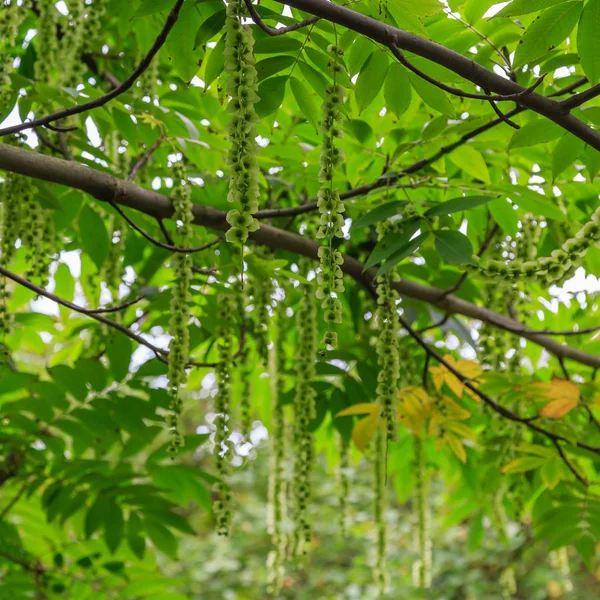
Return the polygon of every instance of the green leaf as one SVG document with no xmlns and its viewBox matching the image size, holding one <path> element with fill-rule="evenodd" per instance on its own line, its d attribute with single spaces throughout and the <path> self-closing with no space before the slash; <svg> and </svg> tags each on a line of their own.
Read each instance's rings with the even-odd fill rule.
<svg viewBox="0 0 600 600">
<path fill-rule="evenodd" d="M 309 121 L 318 132 L 319 129 L 319 112 L 316 104 L 311 94 L 304 84 L 294 77 L 290 77 L 290 86 L 295 99 L 301 112 Z"/>
<path fill-rule="evenodd" d="M 328 84 L 324 76 L 306 62 L 301 60 L 299 60 L 297 65 L 309 86 L 323 99 L 325 95 L 325 90 Z"/>
<path fill-rule="evenodd" d="M 260 61 L 256 64 L 257 76 L 259 82 L 272 76 L 290 67 L 295 61 L 294 56 L 282 55 L 269 57 Z"/>
<path fill-rule="evenodd" d="M 360 36 L 352 45 L 348 58 L 348 71 L 351 77 L 352 77 L 361 71 L 366 61 L 374 51 L 375 47 L 374 43 L 367 36 Z"/>
<path fill-rule="evenodd" d="M 489 211 L 496 222 L 506 234 L 514 238 L 516 237 L 518 229 L 518 215 L 513 205 L 504 198 L 499 198 L 489 203 Z"/>
<path fill-rule="evenodd" d="M 271 77 L 258 85 L 258 95 L 260 98 L 259 102 L 255 105 L 256 112 L 259 117 L 264 118 L 275 112 L 283 102 L 285 91 L 285 87 L 288 80 L 287 76 Z"/>
<path fill-rule="evenodd" d="M 126 377 L 129 372 L 129 368 L 133 346 L 132 341 L 121 335 L 109 341 L 105 348 L 106 354 L 110 362 L 110 371 L 117 382 L 122 381 Z"/>
<path fill-rule="evenodd" d="M 540 11 L 549 7 L 566 2 L 568 0 L 514 0 L 495 15 L 495 17 L 509 17 L 522 15 Z"/>
<path fill-rule="evenodd" d="M 443 259 L 449 262 L 463 264 L 471 263 L 473 259 L 473 250 L 471 242 L 465 235 L 458 231 L 444 230 L 434 231 L 435 239 L 435 247 L 437 251 Z"/>
<path fill-rule="evenodd" d="M 408 73 L 409 79 L 412 86 L 422 100 L 429 106 L 435 110 L 451 118 L 455 118 L 456 114 L 454 108 L 447 95 L 444 91 L 413 73 Z"/>
<path fill-rule="evenodd" d="M 345 122 L 345 129 L 363 145 L 367 143 L 367 141 L 374 137 L 374 132 L 370 125 L 365 121 L 357 119 L 352 119 Z"/>
<path fill-rule="evenodd" d="M 226 37 L 224 34 L 219 40 L 216 46 L 211 51 L 206 61 L 206 65 L 204 73 L 204 79 L 206 89 L 220 76 L 224 69 L 224 56 Z"/>
<path fill-rule="evenodd" d="M 593 85 L 597 84 L 600 80 L 600 0 L 588 0 L 582 12 L 578 27 L 577 48 L 583 70 L 589 81 Z"/>
<path fill-rule="evenodd" d="M 105 496 L 99 495 L 88 511 L 85 518 L 84 525 L 85 534 L 87 538 L 91 537 L 93 533 L 103 527 L 107 521 L 107 517 L 110 512 L 110 507 L 111 501 Z"/>
<path fill-rule="evenodd" d="M 426 211 L 425 216 L 435 216 L 446 215 L 467 210 L 490 202 L 495 198 L 489 195 L 487 196 L 470 196 L 458 197 L 438 204 Z"/>
<path fill-rule="evenodd" d="M 515 459 L 503 467 L 502 472 L 505 473 L 521 473 L 535 469 L 547 463 L 549 459 L 547 458 L 535 456 L 526 456 Z"/>
<path fill-rule="evenodd" d="M 112 501 L 108 505 L 108 509 L 105 518 L 104 539 L 111 554 L 114 554 L 121 543 L 123 537 L 124 525 L 123 512 L 119 505 Z"/>
<path fill-rule="evenodd" d="M 194 44 L 194 49 L 204 45 L 222 30 L 225 24 L 226 18 L 226 10 L 221 10 L 212 15 L 201 24 L 196 33 Z"/>
<path fill-rule="evenodd" d="M 147 16 L 153 14 L 164 11 L 170 11 L 174 5 L 173 0 L 143 0 L 141 4 L 135 14 L 136 18 Z"/>
<path fill-rule="evenodd" d="M 100 271 L 108 253 L 109 247 L 108 233 L 103 218 L 89 206 L 85 206 L 82 210 L 79 219 L 79 225 L 81 242 L 83 249 L 90 257 Z"/>
<path fill-rule="evenodd" d="M 410 81 L 406 69 L 401 65 L 397 63 L 392 63 L 389 67 L 388 73 L 385 81 L 384 92 L 386 107 L 390 110 L 399 118 L 404 114 L 410 105 L 412 97 Z"/>
<path fill-rule="evenodd" d="M 531 213 L 560 221 L 565 221 L 565 215 L 556 204 L 546 197 L 524 186 L 501 186 L 511 200 L 520 208 Z"/>
<path fill-rule="evenodd" d="M 509 149 L 514 149 L 531 146 L 551 141 L 561 136 L 565 132 L 560 126 L 546 119 L 536 119 L 517 130 L 511 139 L 508 145 Z"/>
<path fill-rule="evenodd" d="M 268 37 L 257 41 L 254 46 L 254 54 L 269 54 L 292 53 L 298 53 L 302 48 L 302 42 L 293 38 L 285 36 L 280 36 L 276 37 Z"/>
<path fill-rule="evenodd" d="M 387 219 L 395 215 L 399 214 L 401 208 L 407 204 L 407 201 L 392 201 L 379 206 L 370 211 L 354 222 L 351 227 L 352 231 L 369 226 Z"/>
<path fill-rule="evenodd" d="M 395 232 L 391 232 L 387 234 L 379 241 L 366 261 L 364 270 L 379 263 L 406 246 L 412 236 L 418 231 L 420 224 L 420 219 L 412 219 L 403 224 L 403 232 L 399 234 Z"/>
<path fill-rule="evenodd" d="M 426 232 L 421 233 L 411 240 L 404 246 L 391 255 L 379 269 L 377 273 L 377 276 L 383 275 L 392 269 L 396 264 L 415 253 L 422 244 L 426 241 L 429 236 L 430 232 L 426 230 Z"/>
<path fill-rule="evenodd" d="M 559 141 L 554 150 L 552 157 L 552 175 L 553 181 L 566 169 L 574 163 L 580 156 L 584 149 L 584 142 L 570 133 L 566 133 Z"/>
<path fill-rule="evenodd" d="M 596 176 L 600 170 L 600 152 L 594 148 L 590 146 L 586 145 L 583 156 L 583 160 L 587 168 L 590 179 L 593 180 Z"/>
<path fill-rule="evenodd" d="M 527 29 L 515 53 L 514 65 L 515 69 L 527 63 L 532 63 L 553 49 L 566 39 L 577 23 L 583 7 L 583 2 L 565 2 L 547 9 Z"/>
<path fill-rule="evenodd" d="M 488 169 L 485 161 L 481 153 L 475 149 L 472 145 L 466 144 L 454 149 L 449 155 L 450 160 L 458 167 L 474 178 L 488 184 L 491 183 Z"/>
<path fill-rule="evenodd" d="M 177 555 L 178 542 L 174 535 L 165 527 L 151 520 L 144 520 L 144 527 L 154 546 L 170 558 L 175 559 Z"/>
<path fill-rule="evenodd" d="M 192 2 L 185 2 L 182 7 L 178 18 L 166 41 L 165 46 L 174 69 L 185 82 L 188 84 L 198 71 L 198 59 L 200 54 L 195 51 L 196 45 L 195 43 L 196 35 L 202 23 L 202 19 Z"/>
<path fill-rule="evenodd" d="M 384 83 L 387 73 L 389 62 L 387 56 L 384 52 L 377 50 L 371 54 L 362 68 L 359 74 L 356 82 L 355 93 L 359 114 L 372 103 L 379 93 Z"/>
</svg>

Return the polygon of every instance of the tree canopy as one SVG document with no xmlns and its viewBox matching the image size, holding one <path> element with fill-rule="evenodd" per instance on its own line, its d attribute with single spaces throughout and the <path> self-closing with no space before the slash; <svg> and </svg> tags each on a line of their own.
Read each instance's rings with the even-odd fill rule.
<svg viewBox="0 0 600 600">
<path fill-rule="evenodd" d="M 597 178 L 600 168 L 600 0 L 386 0 L 339 3 L 322 0 L 59 0 L 1 0 L 0 5 L 0 535 L 0 597 L 13 598 L 375 598 L 591 598 L 598 592 L 600 533 L 600 328 L 599 324 L 600 212 Z"/>
</svg>

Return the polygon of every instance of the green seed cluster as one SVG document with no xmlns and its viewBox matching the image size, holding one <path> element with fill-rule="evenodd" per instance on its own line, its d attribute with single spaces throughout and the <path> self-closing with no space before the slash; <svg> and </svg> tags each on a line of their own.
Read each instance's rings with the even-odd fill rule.
<svg viewBox="0 0 600 600">
<path fill-rule="evenodd" d="M 85 20 L 85 31 L 84 40 L 85 44 L 84 49 L 87 53 L 98 51 L 97 44 L 101 36 L 106 10 L 106 0 L 93 0 L 92 4 L 87 7 L 87 17 Z"/>
<path fill-rule="evenodd" d="M 550 257 L 544 257 L 534 260 L 523 261 L 516 259 L 508 263 L 493 259 L 485 261 L 476 256 L 473 257 L 473 270 L 492 280 L 517 281 L 521 280 L 528 282 L 540 281 L 548 284 L 555 283 L 564 278 L 570 276 L 583 260 L 588 249 L 592 246 L 600 244 L 600 207 L 593 214 L 590 221 L 580 229 L 574 237 L 567 239 L 559 249 L 553 251 Z"/>
<path fill-rule="evenodd" d="M 56 247 L 56 238 L 55 225 L 51 210 L 43 209 L 40 208 L 41 214 L 42 227 L 41 234 L 39 238 L 39 245 L 36 251 L 32 265 L 32 276 L 39 281 L 42 287 L 46 287 L 50 275 L 49 270 L 54 252 Z"/>
<path fill-rule="evenodd" d="M 172 443 L 170 449 L 174 453 L 183 442 L 178 423 L 182 408 L 182 402 L 180 396 L 180 389 L 187 382 L 186 367 L 189 357 L 189 335 L 188 324 L 191 316 L 190 305 L 191 301 L 190 286 L 192 278 L 192 260 L 190 255 L 182 253 L 175 253 L 172 260 L 172 266 L 174 277 L 170 307 L 170 333 L 172 337 L 169 347 L 168 388 L 171 400 L 168 424 L 172 432 Z M 191 189 L 189 184 L 184 185 L 184 175 L 181 163 L 176 163 L 173 167 L 174 186 L 172 192 L 174 213 L 172 218 L 179 224 L 177 232 L 182 246 L 189 246 L 192 236 L 192 212 Z"/>
<path fill-rule="evenodd" d="M 84 64 L 81 58 L 81 54 L 86 42 L 86 7 L 85 0 L 71 0 L 69 3 L 69 21 L 67 25 L 63 24 L 64 35 L 60 43 L 60 81 L 62 85 L 69 87 L 74 87 L 81 82 L 85 71 Z"/>
<path fill-rule="evenodd" d="M 154 58 L 147 69 L 142 74 L 138 82 L 136 89 L 139 93 L 140 98 L 148 97 L 150 102 L 154 102 L 158 97 L 159 58 L 157 54 Z M 140 52 L 136 61 L 139 65 L 144 56 L 144 53 Z"/>
<path fill-rule="evenodd" d="M 348 518 L 348 497 L 350 489 L 350 482 L 348 473 L 349 469 L 350 453 L 350 445 L 340 434 L 338 436 L 339 462 L 337 468 L 336 474 L 338 493 L 339 521 L 341 535 L 345 538 L 347 536 Z"/>
<path fill-rule="evenodd" d="M 109 218 L 109 234 L 110 244 L 108 254 L 102 267 L 102 278 L 112 295 L 113 301 L 117 300 L 123 272 L 122 263 L 123 241 L 123 232 L 120 227 L 120 223 L 116 216 L 111 214 Z"/>
<path fill-rule="evenodd" d="M 286 450 L 286 428 L 284 407 L 282 403 L 284 388 L 284 376 L 286 359 L 284 344 L 285 325 L 286 319 L 284 302 L 280 301 L 275 308 L 275 317 L 276 335 L 269 353 L 269 366 L 272 407 L 272 430 L 270 434 L 270 459 L 267 516 L 267 530 L 270 536 L 273 548 L 270 552 L 267 560 L 269 592 L 274 595 L 278 594 L 282 585 L 284 573 L 284 564 L 288 542 L 288 537 L 282 525 L 287 516 L 286 483 L 284 476 L 284 466 Z"/>
<path fill-rule="evenodd" d="M 333 238 L 343 238 L 344 219 L 342 215 L 345 209 L 338 192 L 333 185 L 335 170 L 340 164 L 343 158 L 342 152 L 335 144 L 335 139 L 343 136 L 340 124 L 342 117 L 341 108 L 344 96 L 343 89 L 337 83 L 337 74 L 343 70 L 343 51 L 335 45 L 331 45 L 327 48 L 331 58 L 328 65 L 334 82 L 326 88 L 324 100 L 322 105 L 323 117 L 320 128 L 323 138 L 320 159 L 320 168 L 318 178 L 321 185 L 318 194 L 318 207 L 320 215 L 319 227 L 316 238 L 327 240 L 327 245 L 319 248 L 320 268 L 317 278 L 317 298 L 323 301 L 324 318 L 329 328 L 322 343 L 335 347 L 337 343 L 337 335 L 329 330 L 332 323 L 342 323 L 342 305 L 336 294 L 344 291 L 342 266 L 343 260 L 341 252 L 333 249 Z"/>
<path fill-rule="evenodd" d="M 36 37 L 36 52 L 38 59 L 35 63 L 34 72 L 36 81 L 43 83 L 47 83 L 51 80 L 54 67 L 58 64 L 59 52 L 57 33 L 57 29 L 60 15 L 56 7 L 56 2 L 53 0 L 39 0 L 37 4 L 39 15 L 37 22 L 39 26 L 38 33 Z"/>
<path fill-rule="evenodd" d="M 252 387 L 252 375 L 254 371 L 253 367 L 254 365 L 250 350 L 246 346 L 239 356 L 239 362 L 240 366 L 239 370 L 240 386 L 240 433 L 248 440 L 252 428 L 251 409 Z"/>
<path fill-rule="evenodd" d="M 423 441 L 420 437 L 414 436 L 415 462 L 415 488 L 416 496 L 415 500 L 417 521 L 417 547 L 420 559 L 413 564 L 413 577 L 416 586 L 422 589 L 428 589 L 431 585 L 432 548 L 430 532 L 430 514 L 428 506 L 428 497 L 429 489 Z"/>
<path fill-rule="evenodd" d="M 11 95 L 10 74 L 13 69 L 14 58 L 8 50 L 10 47 L 15 45 L 17 39 L 19 26 L 27 15 L 29 8 L 29 2 L 24 0 L 21 5 L 17 5 L 17 0 L 10 0 L 10 4 L 2 3 L 2 9 L 0 12 L 0 34 L 4 44 L 4 50 L 0 58 L 0 106 L 3 107 L 8 104 Z"/>
<path fill-rule="evenodd" d="M 377 307 L 376 316 L 378 332 L 378 337 L 376 347 L 379 369 L 377 390 L 377 400 L 382 408 L 382 417 L 386 425 L 388 440 L 393 440 L 395 432 L 394 398 L 399 388 L 400 366 L 399 360 L 398 341 L 399 322 L 396 306 L 397 293 L 392 289 L 391 284 L 393 276 L 390 272 L 377 278 Z"/>
<path fill-rule="evenodd" d="M 294 484 L 296 532 L 295 554 L 306 553 L 313 534 L 308 517 L 307 510 L 311 495 L 311 476 L 313 457 L 313 438 L 307 427 L 315 414 L 316 393 L 311 383 L 315 376 L 315 359 L 317 348 L 316 308 L 313 299 L 313 289 L 311 285 L 303 285 L 303 294 L 297 314 L 296 325 L 298 336 L 295 368 L 298 376 L 293 407 L 294 417 L 294 443 L 295 447 Z"/>
<path fill-rule="evenodd" d="M 257 89 L 257 74 L 253 49 L 254 41 L 251 28 L 242 24 L 242 20 L 246 15 L 246 9 L 243 0 L 232 0 L 226 7 L 226 40 L 224 54 L 224 67 L 229 76 L 227 86 L 227 92 L 231 97 L 227 110 L 233 115 L 228 125 L 228 134 L 231 145 L 229 153 L 230 175 L 228 201 L 240 204 L 242 208 L 230 210 L 227 216 L 227 221 L 231 226 L 225 238 L 230 242 L 246 242 L 249 233 L 258 229 L 258 221 L 252 216 L 258 209 L 259 184 L 256 157 L 257 149 L 255 124 L 259 121 L 254 106 L 258 100 Z"/>
<path fill-rule="evenodd" d="M 217 476 L 220 481 L 213 486 L 216 497 L 213 503 L 213 510 L 216 518 L 218 535 L 228 536 L 230 528 L 232 515 L 230 506 L 231 502 L 231 491 L 225 482 L 229 473 L 228 452 L 228 427 L 231 399 L 231 373 L 233 365 L 233 339 L 231 326 L 232 302 L 230 297 L 225 294 L 219 294 L 218 299 L 219 306 L 217 336 L 218 362 L 216 369 L 216 377 L 218 389 L 214 404 L 214 411 L 216 415 L 214 422 L 215 427 L 214 452 Z"/>
<path fill-rule="evenodd" d="M 502 598 L 506 600 L 511 600 L 509 599 L 514 598 L 518 591 L 514 567 L 511 565 L 502 571 L 499 578 L 499 582 L 501 586 L 502 590 Z"/>
<path fill-rule="evenodd" d="M 385 432 L 378 428 L 375 437 L 374 472 L 375 494 L 374 510 L 377 540 L 376 543 L 376 561 L 374 571 L 374 577 L 378 592 L 380 596 L 384 595 L 389 585 L 389 575 L 387 571 L 387 525 L 385 519 L 385 514 L 387 503 L 387 491 L 386 482 L 387 478 L 386 467 L 387 441 Z"/>
<path fill-rule="evenodd" d="M 16 251 L 15 244 L 20 235 L 22 227 L 23 211 L 23 199 L 31 194 L 30 180 L 17 174 L 6 172 L 5 179 L 2 189 L 2 213 L 0 249 L 3 264 L 9 264 L 14 256 Z"/>
<path fill-rule="evenodd" d="M 271 305 L 271 298 L 273 291 L 273 283 L 271 278 L 263 276 L 255 276 L 249 283 L 250 293 L 252 297 L 254 308 L 253 314 L 254 336 L 257 352 L 260 359 L 263 364 L 267 363 L 269 354 L 268 345 L 268 334 L 269 312 Z M 255 248 L 254 253 L 261 259 L 265 261 L 269 259 L 270 254 L 267 248 Z"/>
</svg>

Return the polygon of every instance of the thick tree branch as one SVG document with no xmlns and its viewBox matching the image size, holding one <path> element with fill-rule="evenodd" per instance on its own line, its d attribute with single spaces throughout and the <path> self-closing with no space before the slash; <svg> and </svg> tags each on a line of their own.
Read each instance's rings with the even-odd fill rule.
<svg viewBox="0 0 600 600">
<path fill-rule="evenodd" d="M 522 94 L 526 88 L 487 69 L 474 61 L 436 43 L 391 26 L 359 13 L 326 0 L 275 0 L 281 4 L 286 4 L 305 12 L 322 18 L 362 34 L 388 47 L 392 44 L 403 50 L 408 51 L 447 68 L 484 90 L 503 95 Z M 594 130 L 582 121 L 565 112 L 564 107 L 552 99 L 533 92 L 529 94 L 519 96 L 517 103 L 551 120 L 594 148 L 600 151 L 600 132 Z"/>
<path fill-rule="evenodd" d="M 600 95 L 600 84 L 597 84 L 580 93 L 574 95 L 567 99 L 560 102 L 560 105 L 565 112 L 570 111 L 579 106 Z"/>
<path fill-rule="evenodd" d="M 116 203 L 139 211 L 159 219 L 170 218 L 173 213 L 172 201 L 166 196 L 118 179 L 109 174 L 72 162 L 3 144 L 0 144 L 0 168 L 34 178 L 64 185 L 84 191 L 100 201 Z M 523 329 L 521 324 L 510 318 L 452 295 L 445 295 L 443 290 L 425 285 L 404 278 L 392 284 L 400 295 L 427 303 L 444 312 L 459 314 L 488 323 L 506 331 Z M 276 249 L 286 250 L 316 260 L 320 245 L 311 239 L 280 229 L 262 223 L 260 229 L 251 235 L 253 242 Z M 600 357 L 566 345 L 541 334 L 520 331 L 519 335 L 545 348 L 554 355 L 600 369 Z M 224 212 L 209 206 L 194 204 L 194 223 L 220 232 L 229 229 Z M 346 274 L 367 286 L 375 278 L 376 268 L 363 271 L 364 264 L 347 255 L 342 269 Z"/>
<path fill-rule="evenodd" d="M 52 114 L 17 125 L 5 128 L 0 130 L 0 137 L 36 127 L 45 126 L 51 129 L 56 130 L 50 123 L 73 115 L 80 114 L 105 105 L 110 101 L 130 89 L 138 78 L 149 66 L 153 59 L 165 42 L 169 33 L 177 21 L 184 0 L 177 0 L 167 19 L 163 28 L 149 51 L 129 77 L 117 87 L 106 94 L 84 103 L 58 111 Z"/>
</svg>

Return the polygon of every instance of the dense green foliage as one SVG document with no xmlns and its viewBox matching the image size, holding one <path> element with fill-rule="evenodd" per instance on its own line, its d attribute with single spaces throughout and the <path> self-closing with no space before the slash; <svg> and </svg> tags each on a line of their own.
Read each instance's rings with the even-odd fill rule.
<svg viewBox="0 0 600 600">
<path fill-rule="evenodd" d="M 441 45 L 382 44 L 357 31 L 270 0 L 249 7 L 245 0 L 64 0 L 0 0 L 0 598 L 96 599 L 429 598 L 442 599 L 596 597 L 600 586 L 600 418 L 599 249 L 600 93 L 600 0 L 392 0 L 352 2 L 349 9 Z M 83 104 L 115 89 L 122 93 L 90 110 L 60 115 L 11 135 L 2 129 Z M 490 91 L 463 79 L 448 48 L 490 71 Z M 499 94 L 504 81 L 519 83 L 519 91 Z M 142 64 L 133 86 L 119 87 Z M 308 9 L 328 2 L 294 0 Z M 269 28 L 293 26 L 281 36 Z"/>
</svg>

